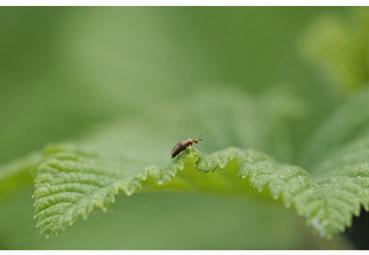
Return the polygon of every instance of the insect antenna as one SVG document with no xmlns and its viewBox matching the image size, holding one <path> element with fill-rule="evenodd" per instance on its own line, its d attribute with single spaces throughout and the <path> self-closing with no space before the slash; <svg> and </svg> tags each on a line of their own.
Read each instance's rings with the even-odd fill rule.
<svg viewBox="0 0 369 255">
<path fill-rule="evenodd" d="M 198 137 L 198 141 L 202 141 L 203 139 L 203 135 L 202 134 Z"/>
</svg>

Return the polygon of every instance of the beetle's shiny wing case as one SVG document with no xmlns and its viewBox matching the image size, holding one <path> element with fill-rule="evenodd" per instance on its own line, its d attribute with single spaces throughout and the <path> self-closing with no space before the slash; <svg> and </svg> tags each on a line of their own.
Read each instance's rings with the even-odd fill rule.
<svg viewBox="0 0 369 255">
<path fill-rule="evenodd" d="M 175 157 L 176 155 L 180 153 L 183 149 L 183 147 L 182 143 L 177 143 L 173 148 L 171 152 L 171 158 Z"/>
</svg>

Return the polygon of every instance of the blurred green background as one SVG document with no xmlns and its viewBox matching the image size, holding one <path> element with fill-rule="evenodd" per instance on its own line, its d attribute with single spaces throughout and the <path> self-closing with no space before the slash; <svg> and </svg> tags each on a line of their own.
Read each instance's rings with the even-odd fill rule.
<svg viewBox="0 0 369 255">
<path fill-rule="evenodd" d="M 282 159 L 292 163 L 299 162 L 303 146 L 324 117 L 351 92 L 328 78 L 315 67 L 313 55 L 305 45 L 314 45 L 314 34 L 310 39 L 308 32 L 321 17 L 332 17 L 347 21 L 358 8 L 296 7 L 195 7 L 57 7 L 0 7 L 0 163 L 5 163 L 12 159 L 42 148 L 45 144 L 72 139 L 80 136 L 97 124 L 117 118 L 130 118 L 175 98 L 182 98 L 206 87 L 219 87 L 257 95 L 275 88 L 280 88 L 298 96 L 308 108 L 305 123 L 295 122 L 292 134 L 293 155 Z M 262 202 L 250 199 L 224 197 L 202 194 L 140 194 L 132 198 L 118 200 L 108 213 L 96 212 L 88 221 L 79 223 L 57 237 L 49 240 L 43 239 L 34 228 L 31 193 L 30 188 L 9 196 L 1 204 L 0 248 L 5 249 L 298 249 L 351 247 L 349 243 L 341 240 L 323 241 L 292 211 L 286 210 L 273 202 Z"/>
</svg>

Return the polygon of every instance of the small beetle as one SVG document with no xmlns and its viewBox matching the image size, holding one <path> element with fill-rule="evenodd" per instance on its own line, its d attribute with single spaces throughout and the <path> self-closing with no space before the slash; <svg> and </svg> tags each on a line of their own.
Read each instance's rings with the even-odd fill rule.
<svg viewBox="0 0 369 255">
<path fill-rule="evenodd" d="M 194 145 L 192 144 L 197 144 L 198 142 L 202 140 L 202 136 L 200 136 L 199 139 L 196 140 L 196 139 L 189 138 L 177 143 L 173 148 L 171 152 L 171 158 L 173 158 L 188 147 Z"/>
</svg>

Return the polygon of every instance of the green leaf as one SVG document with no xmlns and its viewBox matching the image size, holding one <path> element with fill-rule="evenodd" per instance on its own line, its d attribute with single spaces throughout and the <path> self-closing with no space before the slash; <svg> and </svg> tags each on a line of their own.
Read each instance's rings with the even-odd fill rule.
<svg viewBox="0 0 369 255">
<path fill-rule="evenodd" d="M 169 101 L 155 107 L 135 120 L 114 122 L 106 127 L 101 127 L 73 145 L 60 145 L 46 149 L 44 153 L 45 159 L 39 168 L 36 180 L 35 203 L 36 216 L 39 229 L 48 236 L 58 232 L 81 217 L 85 217 L 96 207 L 106 208 L 107 204 L 113 201 L 115 196 L 119 192 L 131 194 L 142 187 L 142 191 L 181 189 L 188 191 L 207 190 L 236 193 L 250 193 L 249 183 L 239 182 L 237 175 L 238 170 L 236 162 L 243 153 L 237 149 L 224 151 L 218 156 L 213 154 L 205 157 L 194 154 L 185 162 L 180 160 L 170 163 L 169 150 L 180 139 L 184 139 L 189 134 L 196 136 L 203 133 L 205 140 L 199 147 L 214 150 L 232 145 L 239 145 L 243 147 L 251 147 L 271 152 L 280 158 L 291 158 L 290 147 L 285 137 L 289 135 L 286 126 L 289 120 L 301 114 L 300 102 L 291 95 L 285 95 L 276 89 L 260 96 L 246 96 L 234 91 L 219 89 L 205 89 L 201 91 L 195 91 L 193 95 L 174 102 Z M 205 172 L 217 166 L 219 159 L 226 165 L 229 160 L 234 161 L 230 166 L 229 180 L 225 180 L 221 172 L 214 175 L 207 174 L 205 178 L 201 178 Z M 188 167 L 198 159 L 200 165 L 196 167 Z M 230 180 L 234 180 L 239 187 L 235 187 Z M 166 185 L 158 185 L 169 181 Z"/>
<path fill-rule="evenodd" d="M 73 143 L 61 144 L 48 146 L 44 151 L 41 162 L 38 167 L 34 195 L 35 216 L 39 230 L 47 237 L 57 234 L 80 219 L 85 218 L 96 208 L 106 209 L 120 193 L 127 196 L 140 192 L 172 191 L 207 192 L 248 196 L 263 199 L 277 199 L 287 207 L 293 207 L 301 215 L 324 237 L 331 237 L 350 225 L 352 216 L 358 215 L 361 204 L 367 209 L 369 205 L 369 168 L 367 142 L 360 136 L 355 139 L 349 139 L 350 128 L 342 129 L 338 128 L 338 133 L 347 138 L 345 143 L 340 140 L 334 145 L 334 139 L 327 136 L 326 156 L 314 167 L 325 172 L 325 176 L 312 176 L 302 168 L 280 162 L 265 154 L 254 150 L 231 147 L 217 151 L 217 147 L 223 148 L 227 146 L 228 136 L 234 137 L 234 141 L 240 141 L 244 148 L 253 147 L 266 150 L 280 158 L 290 157 L 287 149 L 283 154 L 273 150 L 273 146 L 263 142 L 265 137 L 274 138 L 277 144 L 289 148 L 288 141 L 278 135 L 288 132 L 288 121 L 298 116 L 301 111 L 291 114 L 287 105 L 298 107 L 297 100 L 288 97 L 275 101 L 277 91 L 273 91 L 260 96 L 243 96 L 233 92 L 215 89 L 196 93 L 191 99 L 192 105 L 186 105 L 187 97 L 183 101 L 169 102 L 152 110 L 134 120 L 124 120 L 111 123 L 106 126 L 98 128 L 87 136 Z M 169 156 L 170 146 L 185 133 L 199 133 L 200 128 L 208 138 L 196 149 L 189 148 L 176 159 L 170 161 Z M 365 92 L 354 98 L 339 110 L 336 115 L 345 115 L 367 104 L 369 93 Z M 331 127 L 338 117 L 334 116 L 322 128 L 324 134 L 325 126 Z M 205 146 L 216 151 L 207 155 L 202 148 Z M 253 137 L 252 141 L 242 144 L 243 137 Z M 168 132 L 158 132 L 158 130 L 171 130 Z M 351 125 L 352 129 L 357 129 L 357 125 Z M 225 100 L 215 96 L 223 95 Z M 343 168 L 338 170 L 336 163 Z M 268 128 L 262 129 L 266 122 Z M 230 101 L 225 98 L 235 99 Z"/>
<path fill-rule="evenodd" d="M 98 154 L 82 152 L 77 149 L 66 146 L 48 148 L 51 158 L 40 166 L 38 176 L 36 180 L 35 202 L 36 216 L 38 222 L 37 226 L 45 236 L 56 234 L 79 219 L 84 218 L 95 208 L 106 209 L 107 205 L 115 200 L 115 196 L 120 192 L 129 196 L 138 191 L 147 192 L 162 190 L 171 191 L 175 190 L 188 191 L 206 191 L 228 193 L 239 193 L 244 194 L 260 192 L 267 186 L 274 198 L 282 197 L 287 207 L 293 203 L 300 207 L 309 197 L 309 191 L 310 179 L 306 172 L 296 167 L 278 164 L 267 156 L 251 150 L 245 151 L 235 148 L 231 148 L 211 154 L 205 157 L 199 156 L 198 152 L 189 150 L 183 156 L 166 166 L 148 166 L 140 171 L 121 171 L 112 166 L 106 168 L 107 159 Z M 302 197 L 297 204 L 294 200 L 298 193 Z"/>
<path fill-rule="evenodd" d="M 139 191 L 148 192 L 160 190 L 204 191 L 228 193 L 238 193 L 249 195 L 257 191 L 265 195 L 266 190 L 275 199 L 281 198 L 287 208 L 292 205 L 297 209 L 299 214 L 305 216 L 308 222 L 319 231 L 322 236 L 330 237 L 340 231 L 350 224 L 352 214 L 358 215 L 361 203 L 367 208 L 369 204 L 369 167 L 351 169 L 342 175 L 338 175 L 317 181 L 311 179 L 308 173 L 297 167 L 278 163 L 267 156 L 251 150 L 244 151 L 235 148 L 231 148 L 202 157 L 195 151 L 190 151 L 184 156 L 165 167 L 150 166 L 141 171 L 134 173 L 104 169 L 101 164 L 102 159 L 66 147 L 64 148 L 50 148 L 55 151 L 54 156 L 40 167 L 36 185 L 35 198 L 36 217 L 38 222 L 37 226 L 45 236 L 56 234 L 79 219 L 84 218 L 95 208 L 106 209 L 107 205 L 115 200 L 115 196 L 120 192 L 128 196 Z"/>
<path fill-rule="evenodd" d="M 115 200 L 115 196 L 120 192 L 128 196 L 139 191 L 148 192 L 161 190 L 203 191 L 246 194 L 258 191 L 265 195 L 264 188 L 275 199 L 281 198 L 287 208 L 292 205 L 297 209 L 299 214 L 305 216 L 310 224 L 318 230 L 322 236 L 329 237 L 344 229 L 350 222 L 352 214 L 358 215 L 361 203 L 368 207 L 369 201 L 368 168 L 352 169 L 344 174 L 316 181 L 311 179 L 307 172 L 297 167 L 278 163 L 267 156 L 251 150 L 244 151 L 235 148 L 231 148 L 202 157 L 195 151 L 190 151 L 182 157 L 167 166 L 150 166 L 141 171 L 136 172 L 112 170 L 112 168 L 104 168 L 103 163 L 104 159 L 91 154 L 82 153 L 76 149 L 65 147 L 57 147 L 48 149 L 53 151 L 53 156 L 40 167 L 36 183 L 35 199 L 36 217 L 38 222 L 37 226 L 45 236 L 56 234 L 79 219 L 84 218 L 95 208 L 106 209 L 107 205 Z"/>
</svg>

